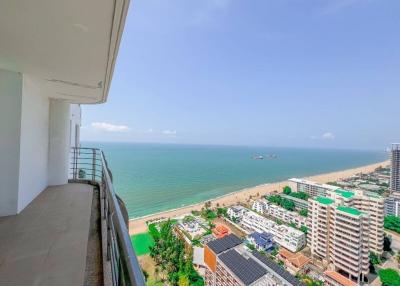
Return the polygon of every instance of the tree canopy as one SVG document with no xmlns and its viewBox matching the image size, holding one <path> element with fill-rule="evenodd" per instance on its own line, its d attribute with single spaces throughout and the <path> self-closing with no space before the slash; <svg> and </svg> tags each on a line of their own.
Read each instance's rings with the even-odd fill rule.
<svg viewBox="0 0 400 286">
<path fill-rule="evenodd" d="M 150 255 L 158 266 L 168 274 L 168 279 L 171 285 L 175 286 L 194 285 L 204 285 L 203 278 L 194 270 L 192 263 L 192 256 L 185 253 L 184 243 L 173 234 L 173 223 L 169 220 L 160 224 L 160 230 L 157 235 L 153 236 L 155 244 L 150 250 Z M 154 234 L 151 231 L 150 234 Z"/>
<path fill-rule="evenodd" d="M 292 191 L 290 187 L 289 186 L 285 186 L 283 189 L 283 193 L 287 195 L 289 195 Z"/>
<path fill-rule="evenodd" d="M 389 215 L 391 216 L 385 216 L 384 221 L 384 228 L 394 231 L 398 233 L 400 233 L 400 217 L 393 216 Z"/>
<path fill-rule="evenodd" d="M 275 204 L 276 204 L 288 210 L 293 211 L 295 208 L 295 206 L 293 202 L 287 199 L 283 198 L 279 195 L 272 195 L 268 197 L 267 196 L 267 200 L 272 203 Z"/>
<path fill-rule="evenodd" d="M 394 269 L 393 269 L 387 268 L 389 269 L 383 269 L 379 270 L 378 275 L 379 273 L 379 277 L 383 286 L 400 286 L 400 276 L 398 272 Z"/>
</svg>

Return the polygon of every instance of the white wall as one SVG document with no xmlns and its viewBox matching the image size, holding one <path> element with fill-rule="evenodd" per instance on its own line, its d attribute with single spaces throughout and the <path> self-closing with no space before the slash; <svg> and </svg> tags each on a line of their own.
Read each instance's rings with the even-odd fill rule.
<svg viewBox="0 0 400 286">
<path fill-rule="evenodd" d="M 35 83 L 30 77 L 24 74 L 23 79 L 22 112 L 21 123 L 20 157 L 19 178 L 18 213 L 24 208 L 39 194 L 47 187 L 48 179 L 48 158 L 49 136 L 49 98 L 41 95 L 39 87 Z"/>
<path fill-rule="evenodd" d="M 49 143 L 49 168 L 48 185 L 57 185 L 66 184 L 68 181 L 69 161 L 70 145 L 70 104 L 60 100 L 51 99 L 50 102 Z"/>
<path fill-rule="evenodd" d="M 0 70 L 0 216 L 11 215 L 19 213 L 49 185 L 56 185 L 68 183 L 70 145 L 71 141 L 71 131 L 75 137 L 75 126 L 80 126 L 80 105 L 74 105 L 70 111 L 70 104 L 62 100 L 50 99 L 49 96 L 43 94 L 42 88 L 28 75 L 8 71 Z M 72 141 L 76 142 L 74 137 Z"/>
<path fill-rule="evenodd" d="M 22 75 L 18 73 L 2 70 L 0 68 L 0 216 L 15 214 L 17 212 L 18 200 L 19 166 L 19 153 L 21 107 L 22 99 Z"/>
</svg>

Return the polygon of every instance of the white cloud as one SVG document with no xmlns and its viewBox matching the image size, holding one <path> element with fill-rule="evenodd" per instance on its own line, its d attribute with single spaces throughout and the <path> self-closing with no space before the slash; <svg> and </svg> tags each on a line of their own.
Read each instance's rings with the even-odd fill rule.
<svg viewBox="0 0 400 286">
<path fill-rule="evenodd" d="M 146 133 L 153 133 L 155 131 L 151 128 L 147 130 Z"/>
<path fill-rule="evenodd" d="M 129 131 L 129 127 L 125 125 L 116 125 L 104 122 L 94 122 L 92 123 L 91 124 L 92 128 L 93 128 L 96 130 L 104 131 L 109 132 L 125 132 Z"/>
<path fill-rule="evenodd" d="M 317 136 L 315 135 L 311 135 L 309 138 L 312 140 L 333 140 L 335 139 L 335 135 L 331 132 L 326 132 L 321 135 Z"/>
<path fill-rule="evenodd" d="M 324 132 L 326 133 L 322 134 L 321 138 L 324 140 L 331 140 L 335 139 L 335 135 L 333 133 L 329 132 Z"/>
<path fill-rule="evenodd" d="M 163 130 L 162 133 L 166 135 L 176 135 L 177 134 L 176 130 Z"/>
</svg>

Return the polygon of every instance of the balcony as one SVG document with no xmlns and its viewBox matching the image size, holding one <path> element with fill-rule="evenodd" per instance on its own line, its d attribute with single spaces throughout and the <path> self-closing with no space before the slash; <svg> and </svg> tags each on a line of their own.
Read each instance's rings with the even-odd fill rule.
<svg viewBox="0 0 400 286">
<path fill-rule="evenodd" d="M 102 152 L 98 149 L 80 148 L 73 148 L 71 154 L 70 184 L 48 187 L 19 214 L 0 218 L 0 285 L 139 285 L 145 285 L 142 273 L 130 241 L 128 232 L 126 211 L 123 203 L 115 193 L 112 182 L 112 176 Z"/>
</svg>

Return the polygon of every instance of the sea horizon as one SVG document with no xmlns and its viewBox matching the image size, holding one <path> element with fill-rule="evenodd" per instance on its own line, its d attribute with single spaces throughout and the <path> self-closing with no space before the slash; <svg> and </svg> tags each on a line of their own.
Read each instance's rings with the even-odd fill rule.
<svg viewBox="0 0 400 286">
<path fill-rule="evenodd" d="M 130 219 L 183 207 L 230 194 L 241 190 L 259 185 L 284 181 L 291 177 L 304 177 L 348 169 L 381 162 L 387 159 L 386 151 L 368 150 L 334 149 L 291 147 L 240 146 L 224 145 L 180 144 L 116 142 L 94 142 L 84 141 L 82 147 L 97 147 L 103 149 L 107 160 L 113 173 L 114 183 L 117 192 L 125 202 Z M 258 160 L 253 157 L 260 155 L 264 156 L 264 160 Z"/>
</svg>

